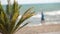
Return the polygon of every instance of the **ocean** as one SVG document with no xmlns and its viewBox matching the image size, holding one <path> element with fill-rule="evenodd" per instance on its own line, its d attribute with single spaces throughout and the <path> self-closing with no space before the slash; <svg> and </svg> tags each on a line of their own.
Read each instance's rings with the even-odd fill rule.
<svg viewBox="0 0 60 34">
<path fill-rule="evenodd" d="M 26 4 L 22 5 L 21 9 L 20 10 L 20 17 L 28 8 L 33 7 L 34 7 L 33 10 L 34 12 L 35 10 L 35 15 L 25 21 L 23 24 L 27 22 L 29 22 L 28 26 L 29 25 L 32 26 L 36 26 L 41 25 L 41 12 L 43 11 L 45 21 L 43 22 L 46 24 L 60 24 L 60 3 L 47 3 L 45 4 Z M 4 8 L 7 8 L 5 6 L 7 5 L 3 5 Z"/>
</svg>

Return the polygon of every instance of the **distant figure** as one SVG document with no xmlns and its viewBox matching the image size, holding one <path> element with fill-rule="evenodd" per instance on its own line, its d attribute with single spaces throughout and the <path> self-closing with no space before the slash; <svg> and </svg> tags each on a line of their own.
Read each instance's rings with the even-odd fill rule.
<svg viewBox="0 0 60 34">
<path fill-rule="evenodd" d="M 44 20 L 44 15 L 42 11 L 41 13 L 41 23 L 44 23 L 45 18 Z"/>
</svg>

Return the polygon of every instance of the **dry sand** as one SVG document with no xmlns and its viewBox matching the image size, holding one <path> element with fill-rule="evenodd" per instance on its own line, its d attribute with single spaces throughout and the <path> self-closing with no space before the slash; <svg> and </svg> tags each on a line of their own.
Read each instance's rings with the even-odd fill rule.
<svg viewBox="0 0 60 34">
<path fill-rule="evenodd" d="M 49 24 L 51 25 L 47 25 L 35 26 L 30 26 L 32 27 L 26 26 L 24 27 L 14 34 L 60 34 L 60 24 Z M 0 34 L 1 34 L 1 33 L 0 32 Z"/>
<path fill-rule="evenodd" d="M 60 34 L 60 24 L 49 24 L 51 25 L 47 25 L 35 26 L 30 26 L 32 27 L 25 26 L 25 27 L 21 29 L 17 32 L 14 34 Z"/>
</svg>

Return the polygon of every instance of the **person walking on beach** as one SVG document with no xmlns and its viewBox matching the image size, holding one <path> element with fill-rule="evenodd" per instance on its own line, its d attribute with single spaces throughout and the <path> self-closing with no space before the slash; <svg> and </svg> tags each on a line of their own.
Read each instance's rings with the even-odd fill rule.
<svg viewBox="0 0 60 34">
<path fill-rule="evenodd" d="M 43 12 L 41 12 L 41 23 L 44 23 L 45 21 Z"/>
</svg>

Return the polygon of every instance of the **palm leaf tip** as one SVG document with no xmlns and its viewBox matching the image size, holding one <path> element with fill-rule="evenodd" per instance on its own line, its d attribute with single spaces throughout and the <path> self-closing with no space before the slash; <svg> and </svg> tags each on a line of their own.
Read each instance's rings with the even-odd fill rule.
<svg viewBox="0 0 60 34">
<path fill-rule="evenodd" d="M 28 24 L 30 23 L 25 23 L 25 24 L 19 27 L 18 28 L 15 32 L 19 31 L 19 30 Z"/>
<path fill-rule="evenodd" d="M 34 13 L 32 10 L 32 8 L 30 8 L 27 10 L 26 11 L 19 20 L 20 21 L 16 22 L 18 18 L 19 14 L 19 13 L 21 6 L 19 6 L 17 2 L 14 0 L 14 2 L 12 6 L 9 4 L 10 0 L 8 0 L 8 3 L 5 10 L 4 10 L 2 5 L 1 4 L 0 2 L 0 31 L 1 31 L 5 33 L 6 34 L 10 33 L 10 34 L 15 32 L 16 31 L 17 31 L 25 26 L 29 23 L 24 24 L 23 26 L 19 27 L 23 22 L 35 14 Z M 11 7 L 11 8 L 10 9 L 10 7 Z M 3 30 L 4 30 L 5 31 L 3 31 Z M 18 30 L 17 30 L 17 29 L 18 29 Z"/>
<path fill-rule="evenodd" d="M 33 16 L 34 12 L 31 12 L 31 8 L 29 8 L 22 16 L 18 23 L 17 24 L 15 28 L 15 30 L 26 20 L 32 16 Z M 28 24 L 28 23 L 27 22 L 27 24 Z"/>
<path fill-rule="evenodd" d="M 33 16 L 34 12 L 31 12 L 31 9 L 33 8 L 29 8 L 22 16 L 18 24 L 22 23 L 24 21 L 32 16 Z"/>
</svg>

